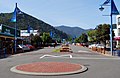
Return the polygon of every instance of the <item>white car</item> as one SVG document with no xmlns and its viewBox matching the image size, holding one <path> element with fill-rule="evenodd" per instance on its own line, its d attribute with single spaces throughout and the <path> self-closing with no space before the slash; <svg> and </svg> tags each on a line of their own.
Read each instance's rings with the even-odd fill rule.
<svg viewBox="0 0 120 78">
<path fill-rule="evenodd" d="M 97 44 L 96 47 L 99 48 L 105 48 L 105 45 L 101 44 Z"/>
<path fill-rule="evenodd" d="M 22 44 L 18 45 L 18 47 L 22 49 L 24 51 L 29 51 L 30 49 L 30 48 Z"/>
<path fill-rule="evenodd" d="M 90 48 L 91 50 L 92 47 L 103 48 L 106 46 L 102 44 L 91 44 L 91 46 L 90 44 L 88 48 Z"/>
<path fill-rule="evenodd" d="M 87 47 L 90 49 L 93 47 L 96 47 L 97 44 L 92 44 Z"/>
</svg>

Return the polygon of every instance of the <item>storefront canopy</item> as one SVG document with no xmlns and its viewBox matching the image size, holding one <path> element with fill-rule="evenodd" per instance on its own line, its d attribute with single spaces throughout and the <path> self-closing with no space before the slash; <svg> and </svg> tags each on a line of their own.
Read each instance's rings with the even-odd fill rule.
<svg viewBox="0 0 120 78">
<path fill-rule="evenodd" d="M 119 37 L 115 37 L 114 40 L 116 40 L 120 41 L 120 35 Z"/>
</svg>

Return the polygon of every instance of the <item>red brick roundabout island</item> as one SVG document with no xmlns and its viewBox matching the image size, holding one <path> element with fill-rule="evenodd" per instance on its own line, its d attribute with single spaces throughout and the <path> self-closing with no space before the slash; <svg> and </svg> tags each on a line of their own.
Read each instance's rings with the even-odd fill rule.
<svg viewBox="0 0 120 78">
<path fill-rule="evenodd" d="M 63 75 L 72 74 L 79 73 L 83 72 L 87 70 L 87 68 L 82 65 L 78 64 L 71 63 L 65 62 L 35 62 L 37 63 L 24 64 L 15 66 L 10 69 L 12 72 L 23 74 L 34 75 Z"/>
</svg>

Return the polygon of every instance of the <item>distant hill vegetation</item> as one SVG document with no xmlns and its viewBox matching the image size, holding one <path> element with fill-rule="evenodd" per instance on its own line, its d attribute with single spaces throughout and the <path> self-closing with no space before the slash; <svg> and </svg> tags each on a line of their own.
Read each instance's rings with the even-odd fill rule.
<svg viewBox="0 0 120 78">
<path fill-rule="evenodd" d="M 44 32 L 48 32 L 48 33 L 52 31 L 54 33 L 54 37 L 62 39 L 67 39 L 68 37 L 69 36 L 65 33 L 61 31 L 56 29 L 52 26 L 48 24 L 43 21 L 36 18 L 25 13 L 21 14 L 18 14 L 17 17 L 17 21 L 16 25 L 17 23 L 17 28 L 20 29 L 27 29 L 28 25 L 30 25 L 33 29 L 37 29 L 39 31 L 37 32 L 43 33 Z M 0 24 L 4 24 L 12 27 L 15 27 L 15 23 L 11 22 L 10 20 L 12 16 L 12 13 L 1 13 L 0 16 Z"/>
<path fill-rule="evenodd" d="M 86 33 L 88 31 L 93 29 L 86 29 L 88 30 L 84 29 L 83 29 L 79 27 L 75 27 L 63 26 L 59 26 L 55 28 L 66 33 L 72 36 L 73 37 L 79 37 L 82 33 Z"/>
</svg>

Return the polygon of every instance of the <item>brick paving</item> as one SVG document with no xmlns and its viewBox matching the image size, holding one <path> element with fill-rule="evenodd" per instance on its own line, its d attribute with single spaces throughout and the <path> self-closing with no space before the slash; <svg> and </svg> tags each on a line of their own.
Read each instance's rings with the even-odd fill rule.
<svg viewBox="0 0 120 78">
<path fill-rule="evenodd" d="M 20 65 L 16 67 L 16 69 L 21 71 L 28 72 L 44 73 L 58 73 L 71 72 L 76 71 L 82 69 L 82 68 L 80 64 L 76 64 L 65 62 L 36 62 L 38 63 L 33 63 Z"/>
</svg>

